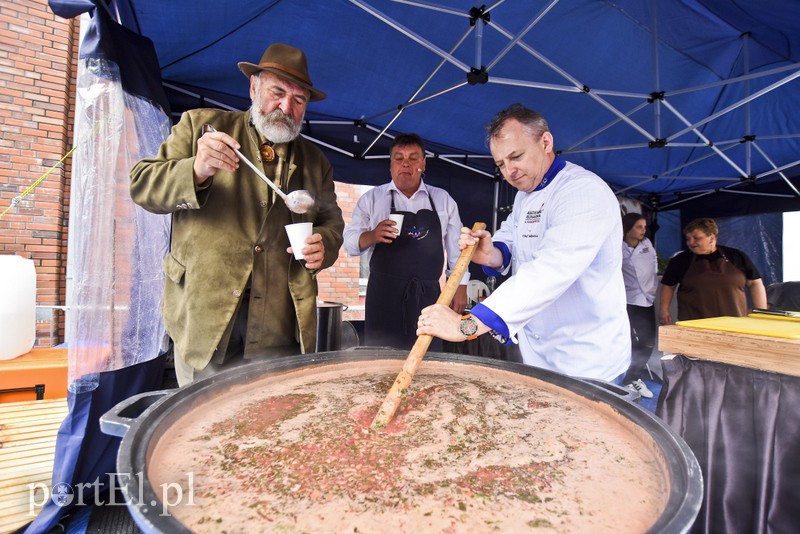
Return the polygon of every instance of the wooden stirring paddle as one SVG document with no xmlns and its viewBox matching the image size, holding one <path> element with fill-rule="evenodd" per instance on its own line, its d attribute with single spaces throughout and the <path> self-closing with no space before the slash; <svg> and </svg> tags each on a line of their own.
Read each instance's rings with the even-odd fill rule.
<svg viewBox="0 0 800 534">
<path fill-rule="evenodd" d="M 418 337 L 409 354 L 401 370 L 384 400 L 371 425 L 371 429 L 379 429 L 385 427 L 392 419 L 401 401 L 403 395 L 407 390 L 433 338 L 431 335 L 423 334 Z M 467 269 L 475 250 L 476 244 L 463 249 L 436 303 L 439 304 L 450 305 L 462 278 Z M 485 223 L 477 222 L 472 227 L 473 232 L 485 229 Z"/>
</svg>

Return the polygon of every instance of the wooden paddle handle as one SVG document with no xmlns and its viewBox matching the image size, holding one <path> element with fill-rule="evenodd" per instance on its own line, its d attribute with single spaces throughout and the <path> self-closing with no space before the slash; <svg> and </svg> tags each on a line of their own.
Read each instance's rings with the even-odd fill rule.
<svg viewBox="0 0 800 534">
<path fill-rule="evenodd" d="M 433 338 L 430 334 L 423 334 L 418 337 L 409 354 L 401 370 L 373 420 L 370 428 L 377 429 L 385 427 L 391 420 L 399 406 L 402 396 L 407 390 Z M 450 304 L 460 284 L 462 278 L 467 269 L 476 248 L 477 243 L 463 249 L 436 303 L 446 305 Z M 472 227 L 473 231 L 485 230 L 486 224 L 481 222 L 477 222 Z"/>
</svg>

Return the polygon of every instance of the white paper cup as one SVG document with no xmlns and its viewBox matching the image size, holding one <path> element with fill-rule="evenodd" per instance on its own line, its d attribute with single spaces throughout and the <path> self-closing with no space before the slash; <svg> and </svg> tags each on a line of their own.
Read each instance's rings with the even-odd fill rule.
<svg viewBox="0 0 800 534">
<path fill-rule="evenodd" d="M 298 260 L 305 259 L 301 251 L 306 245 L 305 241 L 312 233 L 312 222 L 302 222 L 300 223 L 289 224 L 285 226 L 290 244 L 293 250 L 294 258 Z"/>
<path fill-rule="evenodd" d="M 396 233 L 399 234 L 402 228 L 402 227 L 404 216 L 403 214 L 398 214 L 394 213 L 396 214 L 390 214 L 388 218 L 396 223 Z"/>
</svg>

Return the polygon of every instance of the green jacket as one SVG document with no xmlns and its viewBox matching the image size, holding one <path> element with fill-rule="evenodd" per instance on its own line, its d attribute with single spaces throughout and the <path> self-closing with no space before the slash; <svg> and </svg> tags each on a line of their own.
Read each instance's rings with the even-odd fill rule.
<svg viewBox="0 0 800 534">
<path fill-rule="evenodd" d="M 259 143 L 255 129 L 249 126 L 249 112 L 230 112 L 212 109 L 199 109 L 184 113 L 155 157 L 138 162 L 131 171 L 131 196 L 134 202 L 153 213 L 172 213 L 171 249 L 163 264 L 166 279 L 162 306 L 165 326 L 176 347 L 176 353 L 195 369 L 203 369 L 213 357 L 218 364 L 224 361 L 232 320 L 251 276 L 246 356 L 267 352 L 281 353 L 279 349 L 299 342 L 303 354 L 316 350 L 316 303 L 317 287 L 315 275 L 285 251 L 289 245 L 284 225 L 294 222 L 312 221 L 315 232 L 322 235 L 325 249 L 324 269 L 336 262 L 343 239 L 344 221 L 336 200 L 331 166 L 321 150 L 300 136 L 289 144 L 289 163 L 270 170 L 289 180 L 283 191 L 307 189 L 315 196 L 314 209 L 302 215 L 292 213 L 258 176 L 242 161 L 237 172 L 218 171 L 203 189 L 195 187 L 192 168 L 203 125 L 207 123 L 239 140 L 242 154 L 259 166 Z"/>
</svg>

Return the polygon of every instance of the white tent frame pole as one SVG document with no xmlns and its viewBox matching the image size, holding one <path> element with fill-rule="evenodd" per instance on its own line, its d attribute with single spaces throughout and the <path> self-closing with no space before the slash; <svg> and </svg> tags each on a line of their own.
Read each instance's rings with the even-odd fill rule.
<svg viewBox="0 0 800 534">
<path fill-rule="evenodd" d="M 438 65 L 433 70 L 429 76 L 420 85 L 406 102 L 398 106 L 396 106 L 364 119 L 362 120 L 369 122 L 389 113 L 395 112 L 399 109 L 403 109 L 424 101 L 430 98 L 425 98 L 419 101 L 414 101 L 414 99 L 433 78 L 443 66 L 446 62 L 443 58 Z M 451 53 L 454 53 L 466 39 L 473 30 L 471 27 L 460 38 L 451 50 Z"/>
<path fill-rule="evenodd" d="M 758 140 L 762 141 L 765 140 L 772 140 L 791 139 L 800 137 L 800 134 L 785 134 L 781 135 L 763 135 L 753 136 L 754 139 L 752 141 Z M 751 141 L 740 137 L 739 138 L 724 140 L 717 143 L 718 145 L 739 144 Z"/>
<path fill-rule="evenodd" d="M 718 87 L 731 84 L 765 77 L 800 68 L 800 63 L 795 63 L 768 70 L 761 71 L 747 75 L 744 75 L 715 82 L 681 89 L 672 90 L 665 93 L 666 96 L 674 96 Z"/>
<path fill-rule="evenodd" d="M 400 116 L 406 108 L 426 101 L 456 89 L 468 83 L 465 81 L 428 96 L 413 103 L 409 103 L 402 107 L 390 120 L 382 129 L 380 133 L 376 137 L 362 153 L 360 157 L 365 157 L 368 152 L 377 142 Z"/>
<path fill-rule="evenodd" d="M 531 20 L 517 35 L 512 37 L 510 33 L 507 34 L 500 31 L 500 33 L 509 38 L 510 40 L 497 55 L 487 66 L 487 72 L 491 70 L 501 59 L 507 55 L 514 46 L 518 44 L 523 37 L 536 25 L 540 22 L 543 17 L 560 1 L 558 0 L 552 0 L 550 4 L 545 7 L 535 16 Z M 499 31 L 499 27 L 496 25 L 492 25 L 490 21 L 490 26 L 494 26 Z"/>
<path fill-rule="evenodd" d="M 777 169 L 777 165 L 768 156 L 755 142 L 750 143 L 773 168 L 773 169 Z M 777 172 L 783 180 L 796 195 L 800 198 L 800 191 L 791 183 L 786 175 L 781 171 Z"/>
<path fill-rule="evenodd" d="M 468 17 L 468 15 L 461 10 L 457 10 L 447 6 L 443 6 L 427 2 L 404 0 L 391 0 L 392 2 L 435 11 L 463 17 Z"/>
<path fill-rule="evenodd" d="M 407 103 L 401 107 L 399 111 L 394 115 L 373 140 L 365 149 L 361 154 L 360 157 L 365 158 L 367 154 L 382 136 L 384 136 L 393 123 L 397 120 L 406 108 L 426 101 L 458 88 L 467 82 L 464 82 L 443 90 L 412 103 Z"/>
<path fill-rule="evenodd" d="M 591 98 L 614 114 L 650 141 L 656 140 L 653 136 L 601 97 L 600 92 L 592 90 L 585 91 L 586 86 L 549 60 L 543 55 L 524 42 L 518 42 L 517 45 L 567 80 L 572 83 L 579 92 L 585 93 Z M 501 26 L 491 21 L 490 26 L 494 28 L 504 36 L 510 39 L 514 36 Z"/>
<path fill-rule="evenodd" d="M 668 141 L 679 137 L 685 134 L 734 110 L 761 96 L 770 92 L 792 81 L 800 76 L 800 68 L 797 71 L 737 102 L 712 115 L 693 124 L 669 137 Z"/>
<path fill-rule="evenodd" d="M 474 27 L 475 31 L 474 32 L 475 37 L 474 64 L 475 68 L 482 69 L 482 56 L 483 34 L 485 23 L 482 19 L 477 19 L 479 20 L 475 20 Z"/>
<path fill-rule="evenodd" d="M 475 159 L 488 158 L 491 156 L 479 155 L 455 154 L 454 155 L 444 154 L 436 154 L 426 149 L 426 156 L 428 155 L 446 162 L 463 168 L 467 170 L 483 176 L 494 177 L 491 173 L 478 169 L 457 161 L 455 158 L 471 158 Z M 390 155 L 386 154 L 381 155 L 367 155 L 362 159 L 389 159 Z M 382 130 L 369 124 L 365 124 L 364 127 L 375 132 L 381 131 Z M 394 139 L 395 136 L 388 134 L 382 134 L 389 138 Z"/>
<path fill-rule="evenodd" d="M 446 62 L 443 58 L 439 63 L 405 103 L 390 110 L 386 111 L 378 115 L 365 120 L 369 121 L 392 111 L 397 110 L 395 116 L 391 119 L 389 123 L 368 146 L 362 153 L 361 158 L 365 156 L 385 133 L 388 128 L 403 112 L 408 107 L 418 104 L 445 93 L 463 86 L 466 82 L 460 83 L 438 92 L 434 94 L 415 101 L 414 100 L 422 90 L 433 78 L 443 66 Z M 452 54 L 462 45 L 474 28 L 469 28 L 460 38 L 451 50 Z"/>
<path fill-rule="evenodd" d="M 559 154 L 568 154 L 587 153 L 607 151 L 645 148 L 649 149 L 651 148 L 649 144 L 637 143 L 639 144 L 633 144 L 609 146 L 596 147 L 581 149 L 567 149 L 559 151 Z M 691 148 L 700 148 L 709 146 L 705 143 L 677 143 L 669 145 L 672 147 Z"/>
<path fill-rule="evenodd" d="M 796 160 L 792 162 L 776 168 L 772 170 L 761 173 L 756 176 L 756 180 L 770 175 L 775 173 L 779 173 L 789 168 L 800 165 L 800 160 Z"/>
<path fill-rule="evenodd" d="M 347 151 L 343 149 L 322 141 L 310 135 L 301 133 L 302 137 L 318 145 L 322 146 L 339 153 L 350 157 L 355 159 L 355 154 L 351 152 Z"/>
<path fill-rule="evenodd" d="M 659 55 L 658 53 L 659 37 L 658 24 L 657 5 L 656 0 L 651 0 L 650 5 L 652 29 L 651 36 L 651 51 L 653 70 L 653 87 L 658 91 L 660 87 Z M 654 134 L 657 139 L 661 138 L 661 104 L 660 99 L 655 99 L 653 111 L 654 121 Z"/>
<path fill-rule="evenodd" d="M 705 196 L 712 194 L 716 192 L 716 190 L 711 190 L 691 196 L 690 198 L 686 198 L 675 201 L 664 205 L 659 208 L 659 211 L 667 210 L 677 205 Z"/>
<path fill-rule="evenodd" d="M 526 80 L 513 79 L 500 77 L 491 77 L 487 82 L 497 84 L 551 90 L 572 93 L 587 93 L 584 89 L 579 87 Z M 590 92 L 597 95 L 621 97 L 639 99 L 649 99 L 650 95 L 618 91 L 604 90 L 593 90 Z"/>
<path fill-rule="evenodd" d="M 231 111 L 242 111 L 234 107 L 206 97 L 200 94 L 183 88 L 172 84 L 168 82 L 162 82 L 163 86 L 171 89 L 181 93 L 213 104 L 218 107 Z"/>
<path fill-rule="evenodd" d="M 422 46 L 444 59 L 452 65 L 466 73 L 470 71 L 470 67 L 460 60 L 432 43 L 380 11 L 361 0 L 349 0 L 349 1 L 394 29 L 410 38 Z"/>
<path fill-rule="evenodd" d="M 621 122 L 622 119 L 616 118 L 600 128 L 592 132 L 583 138 L 574 143 L 562 152 L 566 153 L 572 150 L 591 139 L 599 135 L 606 130 Z M 649 103 L 645 101 L 635 107 L 625 114 L 629 117 L 646 107 Z"/>
<path fill-rule="evenodd" d="M 727 163 L 744 178 L 748 178 L 748 174 L 743 170 L 734 162 L 728 157 L 711 141 L 701 132 L 697 128 L 692 128 L 692 131 L 713 151 Z M 673 106 L 668 101 L 664 100 L 663 102 L 664 106 L 678 118 L 682 122 L 687 125 L 691 124 L 689 120 L 687 119 Z"/>
<path fill-rule="evenodd" d="M 743 69 L 745 75 L 750 74 L 749 33 L 742 34 L 743 44 Z M 751 107 L 749 101 L 744 108 L 744 127 L 745 137 L 752 136 L 751 115 Z M 747 176 L 750 176 L 752 172 L 752 148 L 749 143 L 745 143 L 745 163 Z M 744 95 L 749 96 L 751 91 L 750 84 L 750 79 L 744 80 Z"/>
<path fill-rule="evenodd" d="M 694 159 L 672 168 L 668 169 L 661 174 L 663 175 L 671 175 L 679 170 L 693 165 L 702 161 L 716 156 L 714 152 L 709 152 Z M 738 140 L 726 147 L 722 142 L 718 148 L 724 152 L 740 144 Z M 681 176 L 677 177 L 674 178 L 688 179 L 688 177 Z"/>
<path fill-rule="evenodd" d="M 651 177 L 650 177 L 637 183 L 630 186 L 628 186 L 617 191 L 615 191 L 615 194 L 618 195 L 623 193 L 631 189 L 634 189 L 640 186 L 648 183 L 656 179 L 657 178 Z"/>
<path fill-rule="evenodd" d="M 724 193 L 730 193 L 746 195 L 757 196 L 771 197 L 778 198 L 795 198 L 794 195 L 787 194 L 769 193 L 750 191 L 742 191 L 730 189 L 723 188 L 718 191 Z"/>
<path fill-rule="evenodd" d="M 603 175 L 609 179 L 617 179 L 621 178 L 626 179 L 658 179 L 665 181 L 674 179 L 700 181 L 712 181 L 717 182 L 721 181 L 734 182 L 738 183 L 742 181 L 738 178 L 722 177 L 696 177 L 692 176 L 686 177 L 680 176 L 658 175 L 631 175 L 629 174 L 619 175 L 613 174 L 615 175 Z"/>
</svg>

